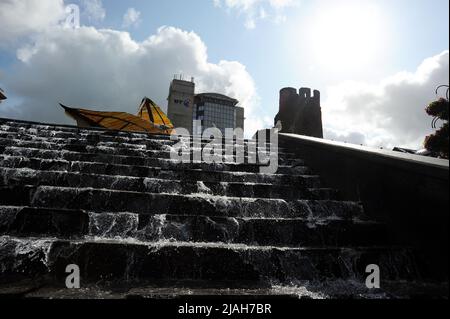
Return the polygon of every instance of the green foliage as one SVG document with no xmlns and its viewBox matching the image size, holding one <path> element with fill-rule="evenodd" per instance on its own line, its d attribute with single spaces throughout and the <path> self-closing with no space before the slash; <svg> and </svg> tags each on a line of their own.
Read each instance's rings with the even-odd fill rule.
<svg viewBox="0 0 450 319">
<path fill-rule="evenodd" d="M 447 85 L 447 98 L 441 98 L 429 104 L 429 105 L 426 109 L 427 114 L 434 117 L 432 124 L 434 129 L 437 120 L 441 120 L 445 122 L 442 127 L 433 134 L 426 137 L 424 143 L 425 148 L 431 152 L 434 153 L 443 158 L 449 158 L 449 108 L 448 89 Z"/>
<path fill-rule="evenodd" d="M 440 98 L 440 99 L 429 104 L 429 105 L 426 109 L 427 114 L 431 116 L 437 117 L 442 120 L 448 120 L 449 114 L 449 101 L 443 98 Z"/>
<path fill-rule="evenodd" d="M 435 134 L 430 135 L 426 137 L 424 145 L 426 149 L 430 151 L 439 155 L 444 158 L 449 158 L 449 125 L 447 121 Z"/>
</svg>

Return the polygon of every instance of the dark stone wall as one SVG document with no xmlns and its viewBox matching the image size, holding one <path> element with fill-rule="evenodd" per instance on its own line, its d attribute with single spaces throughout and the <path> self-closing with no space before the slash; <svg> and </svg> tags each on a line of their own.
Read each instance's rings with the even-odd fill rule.
<svg viewBox="0 0 450 319">
<path fill-rule="evenodd" d="M 400 245 L 410 245 L 417 248 L 421 252 L 420 267 L 436 273 L 438 277 L 448 279 L 449 225 L 449 170 L 448 161 L 362 147 L 291 134 L 279 134 L 279 145 L 288 149 L 304 159 L 307 165 L 320 175 L 324 186 L 339 189 L 341 199 L 362 201 L 365 212 L 369 217 L 387 223 L 389 240 Z"/>
<path fill-rule="evenodd" d="M 320 92 L 315 89 L 313 95 L 311 95 L 311 88 L 300 88 L 298 94 L 296 88 L 284 88 L 280 90 L 279 112 L 275 118 L 275 125 L 280 120 L 282 124 L 282 133 L 292 133 L 309 136 L 323 138 L 322 120 L 320 102 Z"/>
</svg>

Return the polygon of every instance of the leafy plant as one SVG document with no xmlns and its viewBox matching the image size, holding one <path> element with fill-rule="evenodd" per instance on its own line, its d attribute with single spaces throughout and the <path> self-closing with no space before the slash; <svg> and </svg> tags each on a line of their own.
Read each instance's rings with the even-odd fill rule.
<svg viewBox="0 0 450 319">
<path fill-rule="evenodd" d="M 426 109 L 426 113 L 431 116 L 434 116 L 431 124 L 432 128 L 436 129 L 437 122 L 440 120 L 444 121 L 442 127 L 435 132 L 435 134 L 430 135 L 425 138 L 424 145 L 427 150 L 443 158 L 449 158 L 449 85 L 440 85 L 436 90 L 436 95 L 438 95 L 439 90 L 442 88 L 447 88 L 446 93 L 446 98 L 441 97 L 435 101 L 430 103 Z"/>
</svg>

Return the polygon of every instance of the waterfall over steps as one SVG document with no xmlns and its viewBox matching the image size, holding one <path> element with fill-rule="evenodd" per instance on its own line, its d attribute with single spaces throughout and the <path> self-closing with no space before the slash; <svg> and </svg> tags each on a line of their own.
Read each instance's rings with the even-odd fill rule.
<svg viewBox="0 0 450 319">
<path fill-rule="evenodd" d="M 413 249 L 391 243 L 384 223 L 366 217 L 361 203 L 342 200 L 338 191 L 322 185 L 319 172 L 314 172 L 300 159 L 286 149 L 278 149 L 279 166 L 276 174 L 260 174 L 261 163 L 249 163 L 255 141 L 245 140 L 242 145 L 245 151 L 245 164 L 236 164 L 233 157 L 223 156 L 223 163 L 208 163 L 204 162 L 178 163 L 170 158 L 170 150 L 176 142 L 165 136 L 41 124 L 2 119 L 0 123 L 0 296 L 12 292 L 27 297 L 64 297 L 66 266 L 73 264 L 79 266 L 82 286 L 92 289 L 78 293 L 93 294 L 120 288 L 119 298 L 129 295 L 174 296 L 185 293 L 294 295 L 300 297 L 326 298 L 355 297 L 369 298 L 414 296 L 426 291 L 442 296 L 441 287 L 427 282 L 428 275 L 422 272 L 418 255 Z M 375 290 L 366 288 L 366 267 L 373 264 L 380 268 L 384 286 Z"/>
</svg>

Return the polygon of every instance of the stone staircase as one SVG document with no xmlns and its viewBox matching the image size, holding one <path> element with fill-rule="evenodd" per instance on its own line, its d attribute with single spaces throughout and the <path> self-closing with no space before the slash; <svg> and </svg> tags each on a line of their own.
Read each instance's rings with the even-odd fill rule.
<svg viewBox="0 0 450 319">
<path fill-rule="evenodd" d="M 365 216 L 361 204 L 340 200 L 336 190 L 323 187 L 318 176 L 293 154 L 279 148 L 279 168 L 276 174 L 259 174 L 260 164 L 208 163 L 177 163 L 170 159 L 170 148 L 175 142 L 164 136 L 110 131 L 0 119 L 0 295 L 14 295 L 30 297 L 66 297 L 69 292 L 65 287 L 66 265 L 77 264 L 80 268 L 82 289 L 69 293 L 84 297 L 128 297 L 134 295 L 156 297 L 190 294 L 217 294 L 294 295 L 302 297 L 405 297 L 426 295 L 447 296 L 439 285 L 425 283 L 416 253 L 410 248 L 397 246 L 392 243 L 384 225 Z M 376 263 L 382 271 L 382 289 L 369 290 L 365 287 L 366 267 Z M 254 141 L 245 141 L 246 158 L 251 155 L 247 149 Z"/>
</svg>

